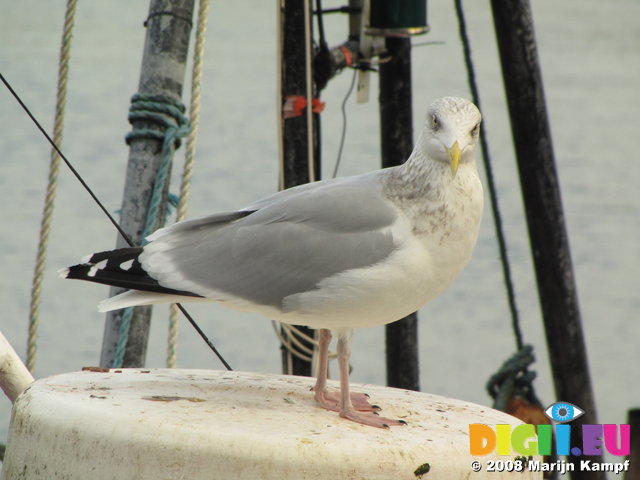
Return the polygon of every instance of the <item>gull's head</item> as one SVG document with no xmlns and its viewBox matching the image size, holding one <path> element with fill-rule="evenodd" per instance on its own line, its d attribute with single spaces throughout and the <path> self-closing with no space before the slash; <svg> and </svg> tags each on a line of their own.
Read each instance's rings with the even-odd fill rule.
<svg viewBox="0 0 640 480">
<path fill-rule="evenodd" d="M 478 140 L 481 120 L 481 114 L 477 107 L 468 100 L 457 97 L 444 97 L 432 103 L 428 109 L 425 122 L 420 141 L 420 147 L 425 156 L 435 161 L 448 164 L 454 177 L 460 164 L 468 163 L 474 160 L 475 147 Z"/>
</svg>

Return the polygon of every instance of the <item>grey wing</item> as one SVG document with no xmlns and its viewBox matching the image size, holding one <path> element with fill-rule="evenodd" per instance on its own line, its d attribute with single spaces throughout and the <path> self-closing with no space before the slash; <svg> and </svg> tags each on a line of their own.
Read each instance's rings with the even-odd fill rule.
<svg viewBox="0 0 640 480">
<path fill-rule="evenodd" d="M 385 259 L 396 248 L 389 228 L 398 214 L 382 194 L 376 176 L 362 176 L 343 180 L 316 184 L 295 190 L 284 191 L 235 214 L 223 214 L 179 224 L 151 237 L 153 241 L 146 247 L 140 259 L 146 271 L 162 285 L 171 288 L 190 291 L 209 298 L 232 301 L 236 299 L 281 308 L 284 297 L 314 289 L 321 280 L 347 270 L 372 265 Z"/>
</svg>

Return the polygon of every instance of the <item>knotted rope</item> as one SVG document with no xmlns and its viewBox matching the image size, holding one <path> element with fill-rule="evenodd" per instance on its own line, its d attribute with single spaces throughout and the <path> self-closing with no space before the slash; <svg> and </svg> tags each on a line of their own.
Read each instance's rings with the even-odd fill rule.
<svg viewBox="0 0 640 480">
<path fill-rule="evenodd" d="M 168 201 L 164 193 L 173 157 L 173 151 L 180 146 L 180 139 L 190 132 L 189 120 L 184 115 L 185 107 L 180 101 L 169 96 L 136 94 L 132 98 L 132 102 L 128 118 L 130 123 L 142 121 L 155 127 L 135 128 L 125 137 L 127 144 L 137 138 L 152 138 L 162 141 L 161 162 L 156 174 L 142 237 L 142 244 L 146 243 L 144 239 L 156 230 L 158 223 L 158 214 L 163 203 Z M 124 310 L 119 327 L 118 336 L 112 367 L 117 368 L 122 366 L 134 309 L 130 307 Z"/>
<path fill-rule="evenodd" d="M 525 345 L 502 364 L 498 372 L 491 376 L 487 384 L 487 390 L 489 394 L 494 400 L 493 408 L 503 411 L 507 411 L 507 403 L 510 397 L 519 396 L 524 398 L 534 405 L 542 405 L 534 392 L 533 382 L 536 376 L 536 372 L 528 369 L 530 365 L 535 362 L 535 358 L 533 354 L 533 347 L 530 345 Z"/>
</svg>

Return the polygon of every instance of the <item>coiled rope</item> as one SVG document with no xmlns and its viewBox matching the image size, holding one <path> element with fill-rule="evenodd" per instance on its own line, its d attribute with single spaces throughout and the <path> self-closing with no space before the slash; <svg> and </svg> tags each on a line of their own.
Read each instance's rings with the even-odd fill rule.
<svg viewBox="0 0 640 480">
<path fill-rule="evenodd" d="M 180 139 L 187 135 L 191 130 L 188 119 L 184 115 L 185 107 L 180 101 L 169 96 L 136 94 L 132 98 L 128 119 L 131 124 L 142 120 L 155 126 L 155 128 L 134 128 L 125 138 L 128 145 L 133 139 L 142 138 L 152 138 L 162 141 L 161 162 L 156 175 L 142 235 L 144 244 L 144 238 L 151 234 L 156 228 L 158 214 L 161 210 L 162 203 L 168 201 L 165 195 L 165 188 L 173 157 L 173 149 L 180 147 Z M 134 309 L 130 307 L 125 309 L 119 327 L 117 340 L 112 367 L 117 368 L 122 366 Z"/>
<path fill-rule="evenodd" d="M 28 340 L 26 366 L 32 373 L 35 367 L 42 287 L 42 282 L 46 261 L 49 238 L 57 188 L 60 157 L 56 149 L 51 150 L 48 181 L 41 222 L 35 268 L 32 283 L 28 331 Z M 62 140 L 64 125 L 64 117 L 66 102 L 70 52 L 77 0 L 68 0 L 65 15 L 59 61 L 58 79 L 53 138 L 56 145 L 60 145 Z"/>
<path fill-rule="evenodd" d="M 519 396 L 526 399 L 534 405 L 542 405 L 536 395 L 533 386 L 533 382 L 536 377 L 536 372 L 527 368 L 536 361 L 533 352 L 533 347 L 530 345 L 525 345 L 505 361 L 498 371 L 492 375 L 487 383 L 487 390 L 489 394 L 494 400 L 493 408 L 503 411 L 507 410 L 508 401 L 510 397 Z"/>
<path fill-rule="evenodd" d="M 176 217 L 176 221 L 182 221 L 186 216 L 187 208 L 195 160 L 196 142 L 199 124 L 201 99 L 201 84 L 204 60 L 205 42 L 208 20 L 208 15 L 210 4 L 210 0 L 200 0 L 199 5 L 195 39 L 195 45 L 192 70 L 191 93 L 189 116 L 191 131 L 187 137 L 186 142 L 185 161 L 182 176 Z M 177 346 L 179 330 L 179 308 L 173 303 L 170 308 L 168 340 L 166 366 L 175 369 L 177 360 Z"/>
</svg>

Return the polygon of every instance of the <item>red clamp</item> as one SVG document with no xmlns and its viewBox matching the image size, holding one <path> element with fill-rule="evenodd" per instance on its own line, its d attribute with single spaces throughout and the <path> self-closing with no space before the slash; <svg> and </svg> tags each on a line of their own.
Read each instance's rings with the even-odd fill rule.
<svg viewBox="0 0 640 480">
<path fill-rule="evenodd" d="M 338 47 L 343 53 L 345 58 L 346 66 L 349 67 L 353 65 L 353 57 L 350 50 L 346 47 L 346 46 L 342 45 Z"/>
<path fill-rule="evenodd" d="M 283 109 L 283 113 L 284 119 L 301 116 L 303 113 L 307 105 L 306 97 L 301 95 L 290 95 L 286 97 Z M 312 109 L 313 113 L 319 113 L 323 111 L 326 103 L 317 98 L 312 98 Z"/>
</svg>

